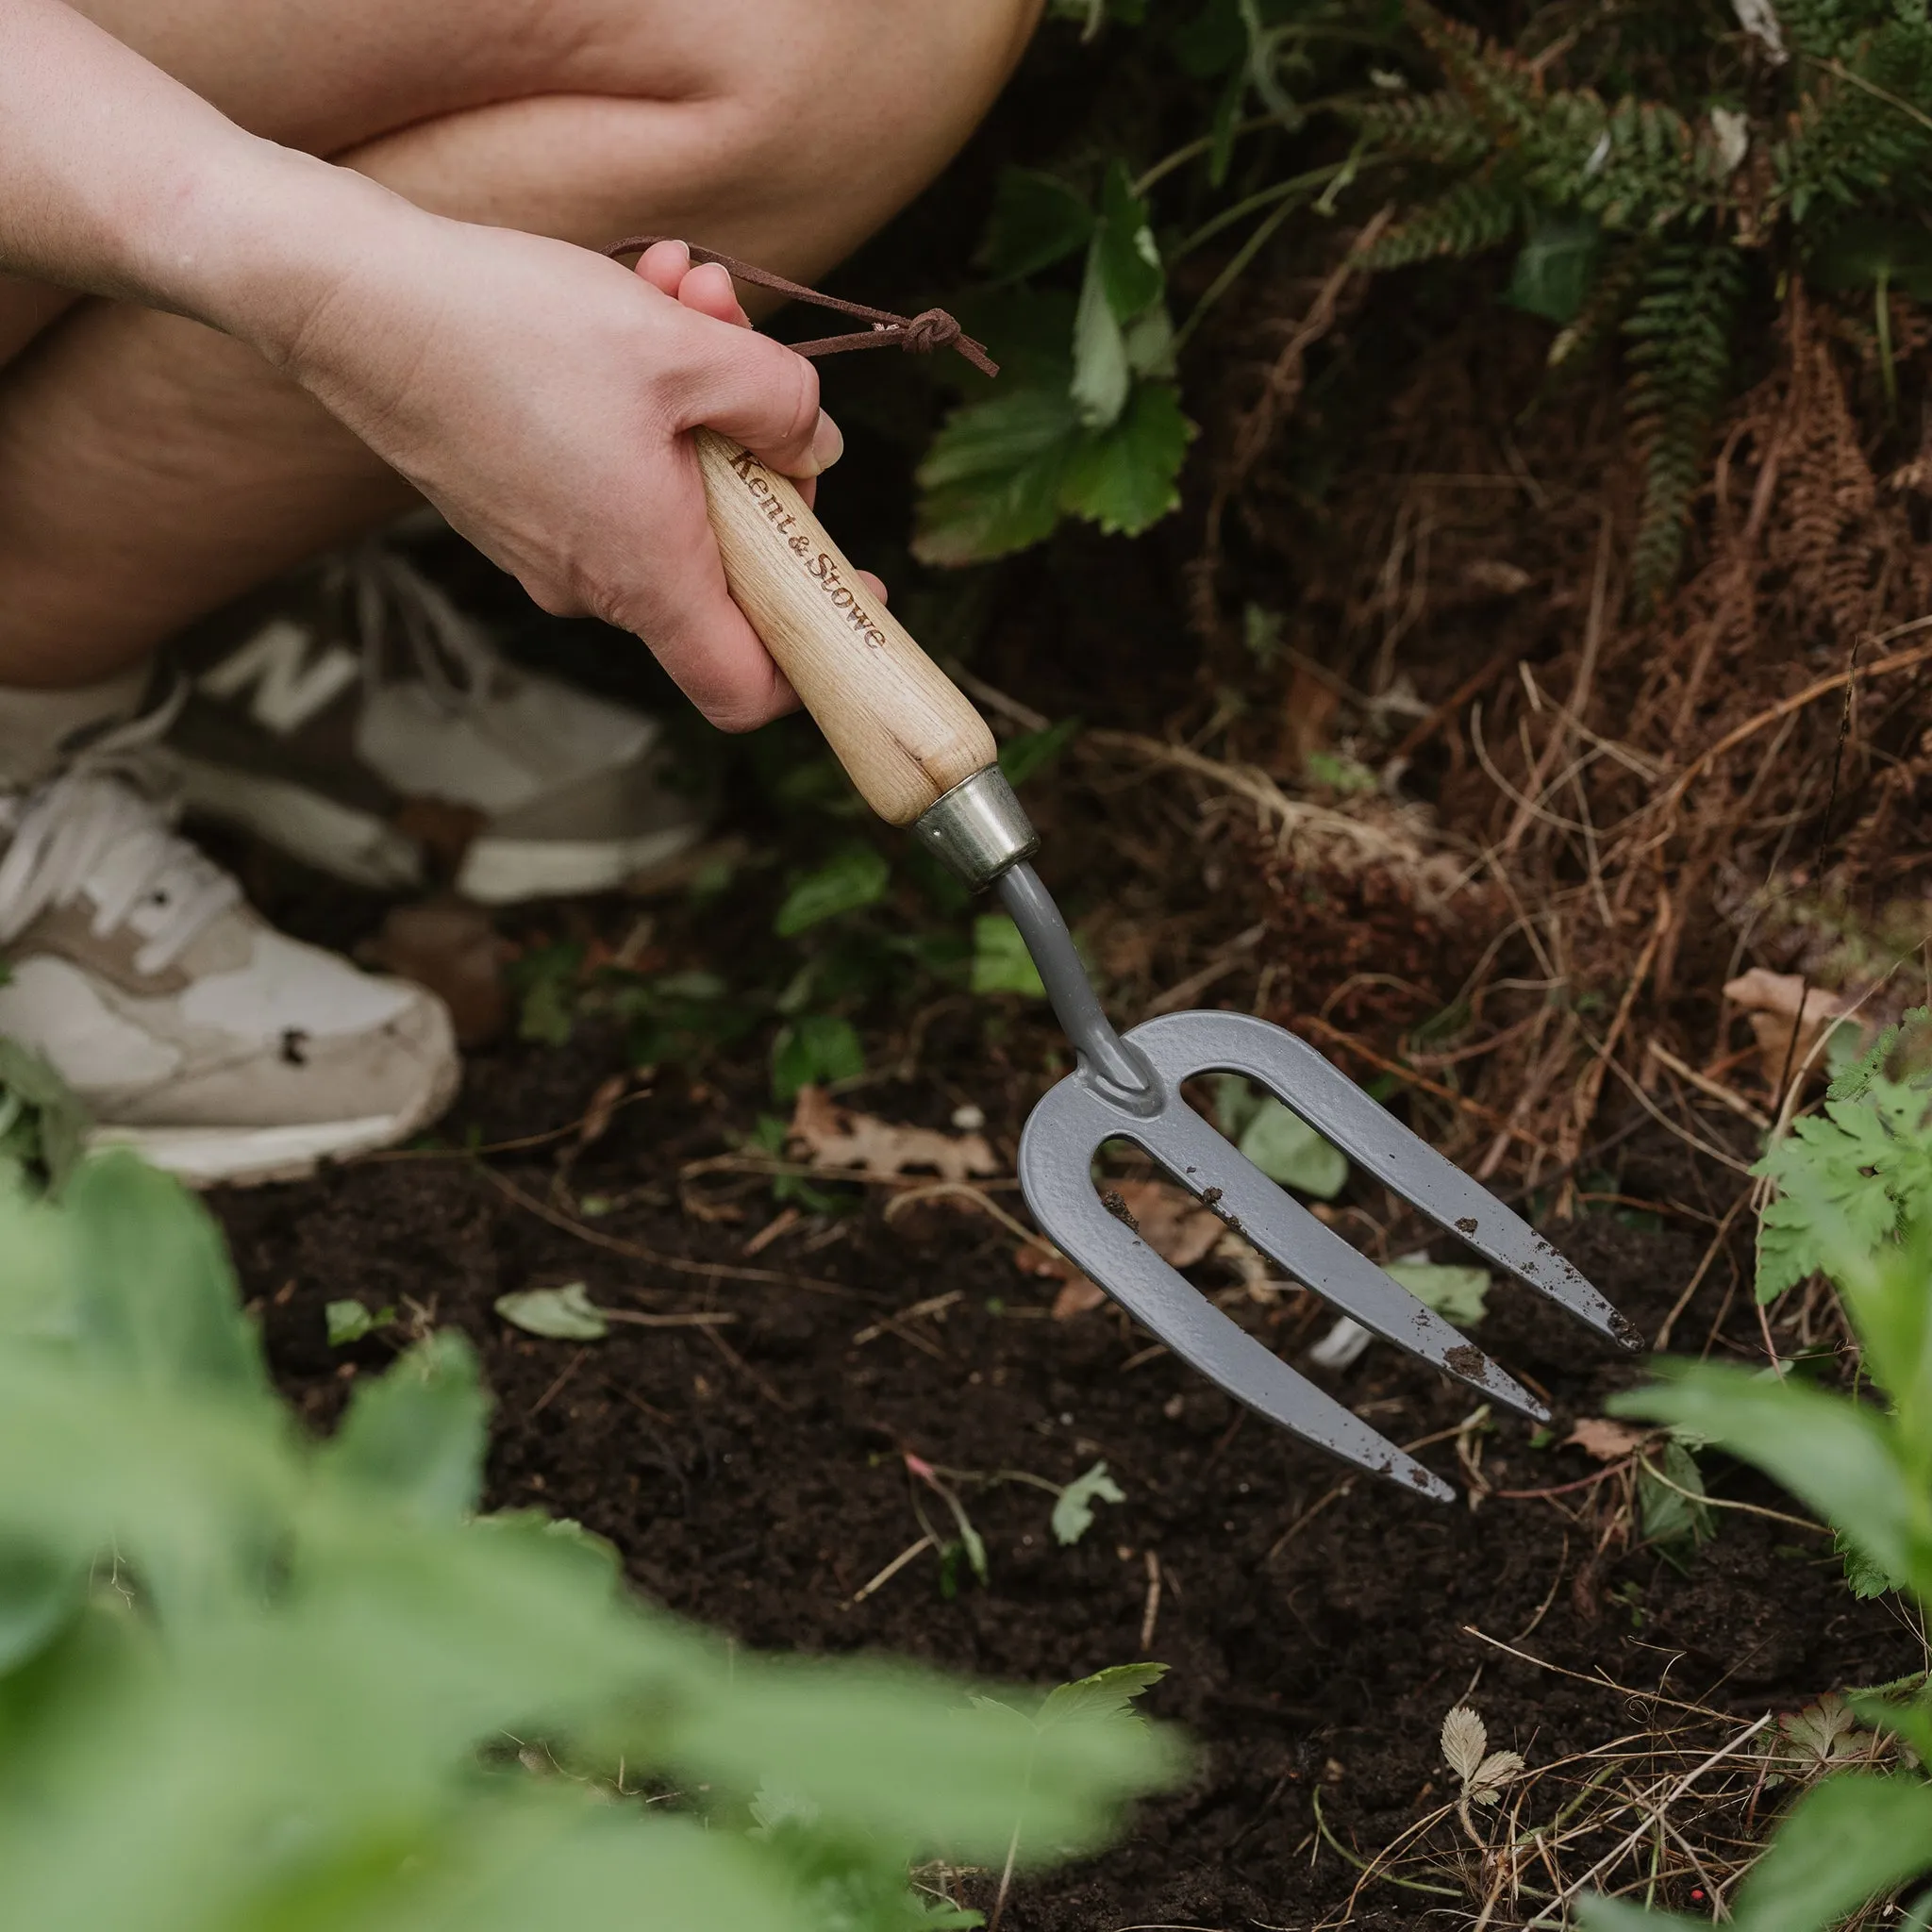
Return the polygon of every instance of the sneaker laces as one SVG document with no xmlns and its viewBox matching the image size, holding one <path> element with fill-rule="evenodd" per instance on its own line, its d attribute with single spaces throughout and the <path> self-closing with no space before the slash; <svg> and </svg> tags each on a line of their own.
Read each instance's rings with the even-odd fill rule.
<svg viewBox="0 0 1932 1932">
<path fill-rule="evenodd" d="M 0 799 L 0 946 L 17 939 L 46 909 L 88 897 L 95 908 L 90 930 L 103 940 L 125 924 L 145 941 L 134 955 L 134 968 L 144 975 L 163 972 L 220 915 L 242 898 L 239 882 L 173 829 L 173 802 L 153 792 L 158 743 L 173 723 L 187 691 L 179 685 L 162 704 L 102 734 L 76 753 L 61 774 L 29 791 Z"/>
<path fill-rule="evenodd" d="M 347 554 L 336 567 L 336 590 L 352 605 L 366 686 L 373 691 L 394 680 L 403 656 L 427 693 L 448 712 L 475 711 L 483 698 L 497 691 L 510 675 L 505 662 L 481 631 L 435 583 L 393 549 L 373 541 Z M 392 625 L 400 633 L 401 654 L 391 649 Z"/>
</svg>

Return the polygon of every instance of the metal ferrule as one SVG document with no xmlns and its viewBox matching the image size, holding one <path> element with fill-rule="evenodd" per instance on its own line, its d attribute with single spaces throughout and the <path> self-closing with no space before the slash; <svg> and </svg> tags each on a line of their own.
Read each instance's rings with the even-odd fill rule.
<svg viewBox="0 0 1932 1932">
<path fill-rule="evenodd" d="M 980 771 L 941 795 L 914 824 L 911 831 L 952 873 L 975 891 L 990 886 L 1011 867 L 1039 851 L 1040 839 L 1005 774 L 996 764 Z"/>
</svg>

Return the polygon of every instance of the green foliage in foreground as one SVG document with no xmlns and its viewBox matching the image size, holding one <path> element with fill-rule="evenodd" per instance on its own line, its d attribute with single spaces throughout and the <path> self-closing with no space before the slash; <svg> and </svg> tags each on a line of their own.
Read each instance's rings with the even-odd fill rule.
<svg viewBox="0 0 1932 1932">
<path fill-rule="evenodd" d="M 439 1335 L 363 1383 L 333 1441 L 309 1441 L 273 1391 L 211 1221 L 172 1183 L 122 1155 L 80 1166 L 58 1208 L 0 1190 L 0 1924 L 16 1932 L 460 1932 L 631 1925 L 658 1932 L 903 1932 L 973 1918 L 924 1907 L 906 1884 L 910 1861 L 931 1857 L 998 1865 L 1016 1840 L 1040 1861 L 1101 1840 L 1125 1800 L 1174 1774 L 1170 1740 L 1134 1722 L 1020 1725 L 930 1677 L 883 1665 L 750 1658 L 625 1595 L 608 1548 L 572 1526 L 530 1513 L 475 1517 L 488 1407 L 466 1342 Z"/>
<path fill-rule="evenodd" d="M 1881 1401 L 1865 1402 L 1776 1375 L 1712 1365 L 1671 1365 L 1667 1380 L 1614 1403 L 1617 1411 L 1670 1424 L 1762 1468 L 1837 1528 L 1856 1568 L 1911 1594 L 1923 1613 L 1932 1603 L 1932 1130 L 1927 1090 L 1874 1078 L 1864 1093 L 1830 1103 L 1827 1120 L 1779 1146 L 1769 1163 L 1784 1193 L 1764 1223 L 1779 1270 L 1816 1265 L 1838 1289 L 1860 1345 L 1863 1373 Z M 1920 1769 L 1828 1776 L 1797 1802 L 1735 1901 L 1735 1924 L 1745 1932 L 1823 1932 L 1890 1889 L 1932 1871 L 1932 1690 L 1903 1702 L 1870 1693 L 1850 1700 L 1859 1718 L 1902 1739 Z M 1657 1920 L 1632 1907 L 1598 1902 L 1582 1918 L 1589 1932 L 1702 1922 Z"/>
</svg>

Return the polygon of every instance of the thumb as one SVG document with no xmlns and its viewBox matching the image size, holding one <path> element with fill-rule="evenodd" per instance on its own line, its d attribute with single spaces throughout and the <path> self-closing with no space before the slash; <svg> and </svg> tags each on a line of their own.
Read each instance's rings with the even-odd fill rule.
<svg viewBox="0 0 1932 1932">
<path fill-rule="evenodd" d="M 810 362 L 791 350 L 747 329 L 688 310 L 699 350 L 681 391 L 675 425 L 680 431 L 706 425 L 738 441 L 773 469 L 791 477 L 812 478 L 835 462 L 842 452 L 842 435 L 820 408 L 818 373 Z"/>
</svg>

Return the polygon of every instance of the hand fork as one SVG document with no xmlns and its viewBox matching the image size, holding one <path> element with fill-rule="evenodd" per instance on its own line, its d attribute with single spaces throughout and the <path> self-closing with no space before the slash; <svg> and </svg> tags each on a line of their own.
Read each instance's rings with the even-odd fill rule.
<svg viewBox="0 0 1932 1932">
<path fill-rule="evenodd" d="M 1175 1355 L 1257 1413 L 1359 1468 L 1446 1501 L 1450 1487 L 1273 1354 L 1189 1283 L 1094 1189 L 1092 1159 L 1109 1140 L 1131 1141 L 1228 1226 L 1366 1329 L 1431 1362 L 1490 1399 L 1543 1422 L 1545 1407 L 1458 1332 L 1257 1169 L 1186 1103 L 1182 1082 L 1211 1071 L 1240 1074 L 1267 1090 L 1370 1173 L 1485 1258 L 1627 1349 L 1642 1345 L 1635 1330 L 1569 1262 L 1507 1208 L 1405 1127 L 1304 1041 L 1246 1014 L 1202 1011 L 1163 1015 L 1119 1035 L 1103 1013 L 1059 911 L 1029 862 L 1041 841 L 1001 771 L 986 723 L 871 592 L 789 482 L 720 436 L 701 429 L 694 439 L 727 580 L 735 599 L 787 675 L 866 801 L 888 822 L 905 825 L 974 891 L 993 888 L 1023 936 L 1078 1063 L 1034 1108 L 1021 1139 L 1020 1181 L 1036 1222 L 1068 1257 Z"/>
</svg>

